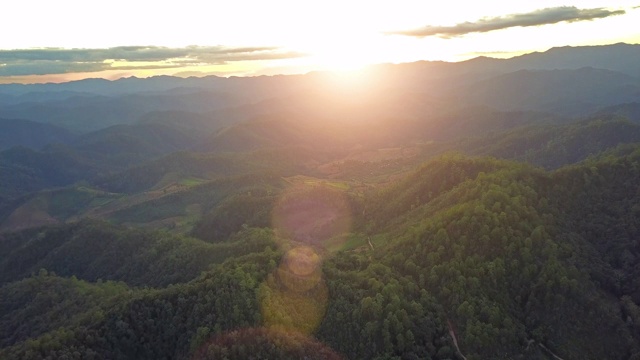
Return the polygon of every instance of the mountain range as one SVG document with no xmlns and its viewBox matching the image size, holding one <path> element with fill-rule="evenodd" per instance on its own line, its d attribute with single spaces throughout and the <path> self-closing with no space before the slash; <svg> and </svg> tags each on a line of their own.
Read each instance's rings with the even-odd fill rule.
<svg viewBox="0 0 640 360">
<path fill-rule="evenodd" d="M 375 65 L 354 73 L 313 72 L 304 75 L 240 77 L 90 79 L 58 84 L 0 84 L 0 359 L 156 359 L 283 358 L 328 359 L 640 359 L 640 45 L 616 44 L 604 46 L 558 48 L 508 59 L 478 58 L 460 63 L 426 62 Z"/>
</svg>

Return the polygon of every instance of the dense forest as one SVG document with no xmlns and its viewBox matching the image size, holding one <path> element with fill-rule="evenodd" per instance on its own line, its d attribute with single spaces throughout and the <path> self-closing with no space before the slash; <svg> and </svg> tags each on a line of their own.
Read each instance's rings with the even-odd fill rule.
<svg viewBox="0 0 640 360">
<path fill-rule="evenodd" d="M 500 65 L 509 72 L 492 77 L 473 62 L 459 64 L 450 79 L 469 74 L 436 99 L 419 81 L 445 82 L 426 71 L 443 64 L 408 64 L 376 67 L 387 88 L 355 92 L 350 99 L 332 88 L 327 74 L 249 79 L 137 79 L 139 95 L 130 97 L 116 82 L 100 83 L 103 89 L 79 82 L 46 87 L 35 85 L 33 94 L 7 95 L 12 88 L 0 88 L 0 115 L 10 113 L 30 120 L 0 120 L 1 128 L 24 136 L 0 136 L 0 359 L 390 359 L 640 359 L 640 116 L 632 96 L 598 98 L 601 88 L 565 93 L 566 106 L 545 102 L 549 95 L 543 85 L 564 75 L 604 78 L 612 73 L 590 69 L 521 71 L 516 60 Z M 528 106 L 501 106 L 495 89 L 525 75 L 536 85 L 512 96 Z M 72 86 L 92 96 L 73 101 L 62 94 Z M 188 85 L 203 90 L 171 95 L 160 92 Z M 39 116 L 55 105 L 63 109 L 46 122 Z M 574 99 L 593 99 L 589 106 L 569 108 Z M 627 74 L 626 90 L 640 80 Z M 100 113 L 113 106 L 120 110 L 106 114 L 101 125 Z M 54 93 L 38 104 L 43 88 Z M 85 109 L 92 109 L 92 122 L 82 116 Z M 387 89 L 403 92 L 383 97 Z M 481 96 L 476 89 L 495 88 Z"/>
</svg>

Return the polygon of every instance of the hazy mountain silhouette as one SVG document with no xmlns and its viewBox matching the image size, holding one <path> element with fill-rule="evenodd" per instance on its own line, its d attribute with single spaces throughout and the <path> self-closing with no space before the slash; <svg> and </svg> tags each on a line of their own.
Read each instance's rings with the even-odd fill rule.
<svg viewBox="0 0 640 360">
<path fill-rule="evenodd" d="M 635 122 L 640 123 L 640 102 L 632 102 L 630 103 L 620 104 L 607 107 L 600 109 L 596 112 L 595 112 L 594 116 L 603 116 L 608 114 L 612 114 L 628 118 L 630 120 Z"/>
<path fill-rule="evenodd" d="M 50 124 L 44 124 L 29 120 L 7 119 L 0 119 L 0 151 L 15 146 L 20 146 L 29 147 L 34 149 L 38 149 L 50 143 L 69 143 L 76 136 L 67 130 Z"/>
<path fill-rule="evenodd" d="M 459 91 L 456 95 L 463 101 L 476 102 L 499 109 L 508 110 L 530 110 L 545 111 L 568 115 L 585 115 L 601 107 L 631 102 L 640 98 L 640 79 L 613 71 L 591 68 L 582 68 L 575 70 L 520 70 L 515 72 L 497 76 L 477 83 Z"/>
</svg>

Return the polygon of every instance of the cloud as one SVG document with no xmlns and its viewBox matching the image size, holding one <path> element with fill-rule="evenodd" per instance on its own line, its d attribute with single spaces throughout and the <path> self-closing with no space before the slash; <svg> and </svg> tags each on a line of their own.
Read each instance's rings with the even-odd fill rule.
<svg viewBox="0 0 640 360">
<path fill-rule="evenodd" d="M 104 49 L 74 49 L 52 48 L 30 49 L 0 50 L 0 76 L 35 75 L 58 74 L 80 72 L 93 72 L 123 69 L 131 70 L 154 69 L 167 69 L 188 66 L 213 65 L 225 64 L 230 62 L 268 60 L 292 58 L 304 56 L 304 54 L 293 52 L 287 52 L 275 47 L 240 47 L 236 48 L 219 46 L 190 46 L 182 48 L 173 48 L 154 46 L 124 46 Z"/>
<path fill-rule="evenodd" d="M 581 9 L 571 6 L 558 7 L 541 9 L 529 13 L 513 14 L 497 17 L 487 18 L 483 18 L 475 22 L 466 22 L 457 24 L 453 26 L 428 26 L 412 30 L 391 32 L 386 34 L 404 35 L 418 37 L 438 36 L 444 38 L 448 38 L 465 35 L 471 33 L 486 32 L 514 27 L 523 27 L 538 26 L 563 22 L 574 22 L 592 20 L 612 16 L 625 14 L 625 10 L 617 10 L 613 11 L 602 8 L 585 9 Z"/>
</svg>

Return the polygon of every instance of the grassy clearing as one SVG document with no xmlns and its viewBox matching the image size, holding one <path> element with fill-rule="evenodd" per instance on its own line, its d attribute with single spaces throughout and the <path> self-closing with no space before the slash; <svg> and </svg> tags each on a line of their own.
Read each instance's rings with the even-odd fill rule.
<svg viewBox="0 0 640 360">
<path fill-rule="evenodd" d="M 343 191 L 347 191 L 351 189 L 351 187 L 349 183 L 345 181 L 341 181 L 322 179 L 301 175 L 297 175 L 284 179 L 288 182 L 294 185 L 319 186 L 325 186 L 334 188 Z"/>
<path fill-rule="evenodd" d="M 188 177 L 190 178 L 184 178 L 177 182 L 181 185 L 187 186 L 190 187 L 199 185 L 209 180 L 207 180 L 193 177 Z"/>
<path fill-rule="evenodd" d="M 334 253 L 340 251 L 346 251 L 361 247 L 367 245 L 366 237 L 362 234 L 346 233 L 331 238 L 324 242 L 323 244 L 327 252 Z"/>
</svg>

